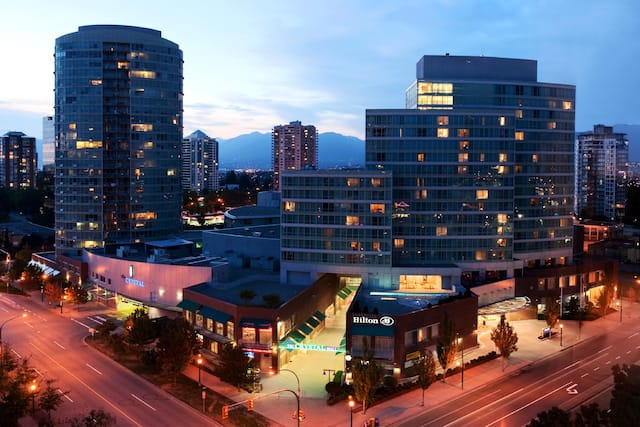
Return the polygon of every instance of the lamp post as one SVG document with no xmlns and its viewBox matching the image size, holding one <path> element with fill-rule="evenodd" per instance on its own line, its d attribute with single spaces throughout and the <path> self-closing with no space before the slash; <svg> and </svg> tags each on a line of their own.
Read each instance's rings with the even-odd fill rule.
<svg viewBox="0 0 640 427">
<path fill-rule="evenodd" d="M 457 338 L 457 343 L 461 350 L 461 388 L 463 391 L 464 387 L 464 349 L 462 336 Z"/>
<path fill-rule="evenodd" d="M 562 348 L 563 344 L 563 324 L 560 324 L 560 345 Z"/>
<path fill-rule="evenodd" d="M 32 412 L 35 413 L 35 398 L 37 387 L 34 380 L 30 386 L 29 388 L 32 396 Z"/>
<path fill-rule="evenodd" d="M 67 297 L 68 296 L 64 295 L 60 302 L 60 314 L 63 314 L 63 303 L 66 299 Z"/>
<path fill-rule="evenodd" d="M 11 321 L 19 317 L 23 317 L 21 318 L 27 317 L 27 313 L 25 311 L 24 313 L 14 316 L 4 321 L 0 326 L 0 348 L 1 350 L 2 342 L 2 330 L 5 325 L 6 324 Z"/>
<path fill-rule="evenodd" d="M 297 390 L 298 396 L 302 396 L 301 395 L 300 381 L 298 376 L 294 371 L 284 368 L 278 370 L 281 372 L 284 371 L 292 373 L 295 377 L 297 382 Z M 271 375 L 275 374 L 275 372 L 270 372 Z"/>
<path fill-rule="evenodd" d="M 354 426 L 353 425 L 353 409 L 355 405 L 355 401 L 354 401 L 352 396 L 350 394 L 348 398 L 348 403 L 350 414 L 350 427 Z"/>
<path fill-rule="evenodd" d="M 205 412 L 206 394 L 206 387 L 202 386 L 201 389 L 202 408 L 202 410 L 203 414 Z"/>
<path fill-rule="evenodd" d="M 199 353 L 197 358 L 198 374 L 198 384 L 200 387 L 201 383 L 201 368 L 203 361 L 201 353 L 200 355 Z"/>
</svg>

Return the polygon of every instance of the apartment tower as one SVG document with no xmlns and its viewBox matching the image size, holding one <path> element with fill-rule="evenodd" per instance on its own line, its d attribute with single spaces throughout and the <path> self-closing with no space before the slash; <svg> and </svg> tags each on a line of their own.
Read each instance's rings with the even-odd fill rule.
<svg viewBox="0 0 640 427">
<path fill-rule="evenodd" d="M 211 138 L 202 131 L 198 130 L 183 139 L 182 146 L 182 189 L 201 193 L 205 190 L 210 191 L 217 191 L 219 188 L 219 183 L 218 142 L 215 138 Z"/>
<path fill-rule="evenodd" d="M 280 190 L 280 177 L 281 173 L 287 170 L 317 169 L 317 132 L 315 126 L 309 125 L 302 125 L 300 121 L 294 121 L 286 125 L 275 126 L 272 133 L 273 175 L 273 188 L 276 192 Z"/>
<path fill-rule="evenodd" d="M 0 187 L 4 187 L 12 189 L 31 189 L 36 188 L 37 160 L 36 139 L 21 132 L 13 131 L 4 134 L 0 140 Z"/>
<path fill-rule="evenodd" d="M 178 45 L 161 37 L 161 32 L 152 29 L 114 25 L 81 26 L 78 31 L 58 38 L 55 44 L 55 131 L 56 149 L 55 182 L 56 191 L 55 210 L 56 249 L 58 253 L 72 249 L 101 247 L 109 243 L 129 243 L 169 237 L 180 231 L 181 188 L 180 161 L 183 125 L 183 58 Z"/>
</svg>

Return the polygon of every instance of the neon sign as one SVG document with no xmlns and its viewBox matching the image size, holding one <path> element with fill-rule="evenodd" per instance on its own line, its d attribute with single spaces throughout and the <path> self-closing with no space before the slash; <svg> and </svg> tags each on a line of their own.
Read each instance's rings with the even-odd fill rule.
<svg viewBox="0 0 640 427">
<path fill-rule="evenodd" d="M 317 351 L 336 352 L 340 350 L 338 347 L 332 346 L 327 346 L 316 344 L 296 344 L 289 343 L 277 346 L 281 349 L 290 350 L 306 350 Z"/>
</svg>

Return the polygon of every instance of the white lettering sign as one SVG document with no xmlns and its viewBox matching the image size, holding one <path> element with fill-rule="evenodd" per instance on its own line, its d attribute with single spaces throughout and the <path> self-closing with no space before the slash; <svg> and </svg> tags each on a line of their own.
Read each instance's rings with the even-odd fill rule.
<svg viewBox="0 0 640 427">
<path fill-rule="evenodd" d="M 139 287 L 144 288 L 144 282 L 140 280 L 135 279 L 128 277 L 125 278 L 125 283 L 133 285 Z"/>
<path fill-rule="evenodd" d="M 354 315 L 352 319 L 354 324 L 366 324 L 375 325 L 388 326 L 392 326 L 395 322 L 393 318 L 389 316 L 382 316 L 379 318 L 375 318 L 362 315 Z"/>
</svg>

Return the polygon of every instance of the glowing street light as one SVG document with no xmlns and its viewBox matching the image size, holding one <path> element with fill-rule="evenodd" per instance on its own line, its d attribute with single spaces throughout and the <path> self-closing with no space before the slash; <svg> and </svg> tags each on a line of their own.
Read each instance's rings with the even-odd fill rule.
<svg viewBox="0 0 640 427">
<path fill-rule="evenodd" d="M 32 397 L 32 412 L 35 413 L 35 397 L 37 389 L 37 386 L 34 380 L 29 387 Z"/>
<path fill-rule="evenodd" d="M 563 324 L 558 325 L 560 326 L 560 345 L 562 348 L 563 342 Z"/>
<path fill-rule="evenodd" d="M 198 372 L 198 384 L 200 387 L 201 383 L 201 367 L 203 363 L 203 359 L 201 354 L 198 354 L 197 360 Z"/>
<path fill-rule="evenodd" d="M 350 394 L 348 397 L 348 405 L 350 413 L 350 427 L 354 426 L 353 425 L 353 409 L 355 405 L 355 402 L 352 396 Z"/>
<path fill-rule="evenodd" d="M 12 317 L 4 321 L 0 326 L 0 348 L 1 350 L 2 342 L 2 330 L 5 325 L 6 324 L 11 321 L 15 319 L 20 317 L 24 318 L 27 317 L 27 313 L 26 312 L 22 312 L 24 313 Z"/>
</svg>

